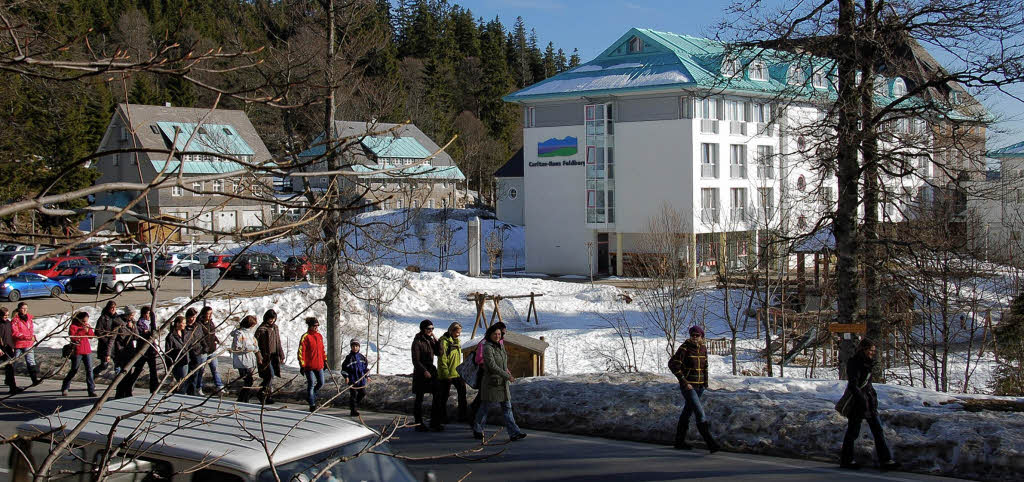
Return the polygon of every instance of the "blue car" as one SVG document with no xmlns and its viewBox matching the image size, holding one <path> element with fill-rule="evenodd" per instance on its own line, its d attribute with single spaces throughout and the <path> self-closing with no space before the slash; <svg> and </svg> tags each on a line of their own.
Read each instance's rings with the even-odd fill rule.
<svg viewBox="0 0 1024 482">
<path fill-rule="evenodd" d="M 24 298 L 32 297 L 59 296 L 65 291 L 61 283 L 52 280 L 44 276 L 32 273 L 20 273 L 6 279 L 0 287 L 0 297 L 6 297 L 9 301 L 14 302 Z"/>
</svg>

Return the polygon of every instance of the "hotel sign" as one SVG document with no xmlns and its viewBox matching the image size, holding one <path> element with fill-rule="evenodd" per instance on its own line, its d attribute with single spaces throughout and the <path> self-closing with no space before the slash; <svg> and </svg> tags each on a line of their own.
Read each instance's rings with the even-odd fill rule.
<svg viewBox="0 0 1024 482">
<path fill-rule="evenodd" d="M 569 160 L 565 161 L 544 161 L 530 162 L 528 167 L 550 167 L 573 166 L 581 166 L 585 164 L 584 162 L 575 160 Z"/>
</svg>

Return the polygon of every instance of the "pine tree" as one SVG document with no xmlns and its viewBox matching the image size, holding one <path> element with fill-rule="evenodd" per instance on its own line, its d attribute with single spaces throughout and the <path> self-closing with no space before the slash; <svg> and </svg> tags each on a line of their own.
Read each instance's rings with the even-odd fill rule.
<svg viewBox="0 0 1024 482">
<path fill-rule="evenodd" d="M 560 73 L 568 70 L 567 59 L 563 49 L 559 48 L 555 57 L 555 67 L 556 73 Z"/>
<path fill-rule="evenodd" d="M 528 54 L 528 39 L 523 17 L 517 17 L 512 31 L 509 33 L 507 41 L 507 59 L 512 71 L 513 78 L 517 86 L 521 88 L 531 84 L 533 81 Z"/>
<path fill-rule="evenodd" d="M 530 32 L 527 55 L 532 79 L 532 82 L 536 82 L 542 80 L 547 77 L 542 54 L 539 48 L 537 35 L 535 29 L 531 29 Z"/>
<path fill-rule="evenodd" d="M 543 78 L 548 78 L 554 76 L 556 73 L 556 60 L 553 42 L 549 42 L 544 52 L 543 59 Z"/>
<path fill-rule="evenodd" d="M 581 60 L 577 48 L 574 48 L 571 56 L 569 62 L 568 68 L 571 69 L 576 67 L 581 64 Z"/>
<path fill-rule="evenodd" d="M 172 76 L 165 83 L 166 96 L 174 106 L 185 107 L 196 107 L 197 95 L 194 84 L 179 76 Z"/>
<path fill-rule="evenodd" d="M 146 74 L 137 74 L 134 78 L 128 98 L 129 103 L 148 105 L 161 105 L 164 101 L 164 96 L 159 86 Z"/>
<path fill-rule="evenodd" d="M 997 347 L 998 363 L 992 381 L 992 387 L 995 394 L 999 395 L 1020 396 L 1024 395 L 1024 294 L 1020 294 L 1013 299 L 1009 314 L 995 327 L 995 338 Z"/>
<path fill-rule="evenodd" d="M 423 59 L 429 56 L 432 48 L 437 39 L 437 30 L 438 20 L 426 0 L 417 0 L 416 7 L 408 33 L 405 38 L 406 42 L 403 50 L 400 45 L 400 53 L 404 56 L 409 56 Z"/>
</svg>

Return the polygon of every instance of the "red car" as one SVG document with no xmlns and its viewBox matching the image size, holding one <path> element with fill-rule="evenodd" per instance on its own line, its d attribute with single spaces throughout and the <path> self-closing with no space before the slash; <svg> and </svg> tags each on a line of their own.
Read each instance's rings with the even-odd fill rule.
<svg viewBox="0 0 1024 482">
<path fill-rule="evenodd" d="M 306 256 L 296 257 L 288 257 L 285 263 L 284 272 L 284 278 L 291 280 L 304 279 L 311 271 L 315 276 L 322 277 L 326 275 L 327 265 L 318 263 L 316 264 L 310 262 Z"/>
<path fill-rule="evenodd" d="M 208 261 L 205 266 L 205 268 L 210 269 L 214 268 L 219 269 L 223 272 L 227 270 L 230 266 L 231 259 L 231 255 L 212 255 L 208 257 Z"/>
<path fill-rule="evenodd" d="M 89 261 L 86 257 L 80 256 L 65 256 L 63 257 L 56 257 L 47 259 L 33 266 L 29 271 L 50 278 L 54 278 L 60 276 L 70 276 L 74 274 L 78 268 L 90 265 Z"/>
</svg>

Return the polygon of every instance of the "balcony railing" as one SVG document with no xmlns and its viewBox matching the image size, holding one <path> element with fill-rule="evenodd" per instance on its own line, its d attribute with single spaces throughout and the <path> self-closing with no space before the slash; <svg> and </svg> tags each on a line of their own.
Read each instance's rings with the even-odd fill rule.
<svg viewBox="0 0 1024 482">
<path fill-rule="evenodd" d="M 773 166 L 769 165 L 757 165 L 757 177 L 760 179 L 774 179 L 774 171 Z"/>
<path fill-rule="evenodd" d="M 701 222 L 705 224 L 715 224 L 719 222 L 719 213 L 717 208 L 703 208 L 701 211 Z"/>
<path fill-rule="evenodd" d="M 717 164 L 705 164 L 707 163 L 701 165 L 701 176 L 704 178 L 718 178 L 718 168 Z"/>
<path fill-rule="evenodd" d="M 775 131 L 774 124 L 764 123 L 758 122 L 760 123 L 756 123 L 756 127 L 757 131 L 756 134 L 762 136 L 773 136 Z"/>
<path fill-rule="evenodd" d="M 747 169 L 746 165 L 736 164 L 730 164 L 730 178 L 736 178 L 743 179 L 747 178 Z"/>
<path fill-rule="evenodd" d="M 735 207 L 730 209 L 730 220 L 735 223 L 745 223 L 747 220 L 747 212 L 746 208 L 742 207 Z"/>
<path fill-rule="evenodd" d="M 747 123 L 743 121 L 730 121 L 729 124 L 730 134 L 735 135 L 747 135 Z"/>
<path fill-rule="evenodd" d="M 701 119 L 701 133 L 719 134 L 719 121 L 715 119 Z"/>
</svg>

